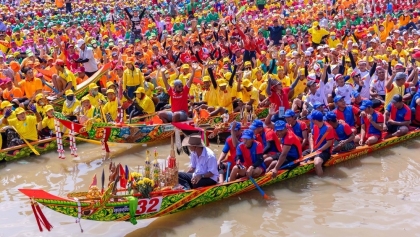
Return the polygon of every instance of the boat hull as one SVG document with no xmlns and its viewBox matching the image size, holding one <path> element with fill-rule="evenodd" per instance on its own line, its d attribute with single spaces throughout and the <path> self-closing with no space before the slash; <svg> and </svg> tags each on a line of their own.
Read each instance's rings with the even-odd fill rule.
<svg viewBox="0 0 420 237">
<path fill-rule="evenodd" d="M 163 216 L 186 210 L 253 190 L 255 187 L 250 180 L 238 180 L 238 181 L 186 191 L 171 191 L 167 193 L 158 192 L 152 193 L 152 198 L 148 199 L 139 199 L 136 214 L 129 214 L 129 201 L 122 201 L 102 203 L 99 199 L 95 201 L 84 201 L 80 203 L 82 210 L 82 219 L 101 221 L 130 221 L 134 224 L 133 219 L 145 219 Z M 71 199 L 66 199 L 54 196 L 42 190 L 23 189 L 22 192 L 36 201 L 57 212 L 74 217 L 78 216 L 78 203 Z M 368 147 L 367 146 L 359 147 L 352 151 L 340 154 L 335 154 L 326 164 L 326 166 L 331 166 L 347 160 L 355 158 L 418 136 L 420 135 L 420 130 L 415 130 L 402 137 L 387 139 L 375 145 Z M 270 173 L 256 179 L 257 183 L 261 186 L 265 186 L 300 175 L 313 171 L 314 166 L 311 162 L 289 170 L 280 170 L 278 176 L 273 179 Z M 151 208 L 150 203 L 157 199 L 160 200 L 159 208 Z M 71 193 L 70 196 L 77 197 L 78 193 Z M 79 193 L 82 196 L 87 193 Z"/>
</svg>

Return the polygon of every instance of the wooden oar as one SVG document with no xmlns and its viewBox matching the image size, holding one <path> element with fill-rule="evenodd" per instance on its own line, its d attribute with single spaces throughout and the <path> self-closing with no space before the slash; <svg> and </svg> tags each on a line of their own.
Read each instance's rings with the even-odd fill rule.
<svg viewBox="0 0 420 237">
<path fill-rule="evenodd" d="M 231 162 L 227 162 L 227 169 L 226 178 L 225 182 L 228 182 L 229 173 L 231 164 Z"/>
<path fill-rule="evenodd" d="M 248 178 L 251 180 L 251 181 L 256 187 L 260 193 L 264 198 L 264 199 L 268 200 L 270 199 L 268 195 L 265 194 L 265 193 L 260 187 L 255 180 L 251 177 Z"/>
<path fill-rule="evenodd" d="M 102 184 L 101 190 L 102 195 L 104 192 L 105 178 L 104 168 L 103 170 L 101 180 L 101 186 Z"/>
<path fill-rule="evenodd" d="M 26 140 L 18 131 L 14 126 L 11 126 L 16 132 L 19 136 L 27 145 L 33 152 L 34 154 L 39 155 L 41 154 Z"/>
<path fill-rule="evenodd" d="M 316 151 L 314 152 L 313 152 L 305 156 L 300 159 L 298 159 L 280 167 L 279 170 L 287 169 L 288 168 L 303 161 L 305 161 L 321 153 L 320 151 Z"/>
</svg>

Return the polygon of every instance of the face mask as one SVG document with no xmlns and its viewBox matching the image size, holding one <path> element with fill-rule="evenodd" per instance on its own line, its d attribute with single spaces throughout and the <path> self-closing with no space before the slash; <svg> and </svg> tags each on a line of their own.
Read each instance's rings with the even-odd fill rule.
<svg viewBox="0 0 420 237">
<path fill-rule="evenodd" d="M 93 91 L 91 92 L 93 96 L 94 96 L 98 95 L 98 91 Z"/>
<path fill-rule="evenodd" d="M 73 101 L 74 97 L 75 96 L 67 96 L 66 98 L 68 99 L 66 100 Z"/>
<path fill-rule="evenodd" d="M 44 106 L 45 104 L 45 102 L 41 101 L 40 100 L 39 105 Z"/>
<path fill-rule="evenodd" d="M 335 36 L 331 36 L 331 39 L 334 40 L 335 40 Z"/>
</svg>

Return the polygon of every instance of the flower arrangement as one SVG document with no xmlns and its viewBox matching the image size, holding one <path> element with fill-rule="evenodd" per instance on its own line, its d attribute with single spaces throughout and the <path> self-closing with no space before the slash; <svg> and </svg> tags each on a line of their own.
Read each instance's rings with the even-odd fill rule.
<svg viewBox="0 0 420 237">
<path fill-rule="evenodd" d="M 132 172 L 130 181 L 128 184 L 128 191 L 133 193 L 134 194 L 140 193 L 144 198 L 150 198 L 150 194 L 153 190 L 155 185 L 153 180 L 150 179 L 142 176 L 142 174 L 136 172 Z"/>
</svg>

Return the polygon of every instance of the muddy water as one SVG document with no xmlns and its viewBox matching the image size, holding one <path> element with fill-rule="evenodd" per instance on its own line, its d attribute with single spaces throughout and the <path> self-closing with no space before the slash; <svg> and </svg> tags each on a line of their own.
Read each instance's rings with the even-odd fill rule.
<svg viewBox="0 0 420 237">
<path fill-rule="evenodd" d="M 79 158 L 74 159 L 68 154 L 66 160 L 60 160 L 54 152 L 24 160 L 0 165 L 0 236 L 180 236 L 360 236 L 420 236 L 420 158 L 419 153 L 420 141 L 412 140 L 395 147 L 343 163 L 326 169 L 325 177 L 319 178 L 311 174 L 305 175 L 263 188 L 274 200 L 266 201 L 255 191 L 190 210 L 161 218 L 141 221 L 135 226 L 129 223 L 105 223 L 82 220 L 83 235 L 73 218 L 43 208 L 43 212 L 54 227 L 52 232 L 39 232 L 27 197 L 19 192 L 17 188 L 41 188 L 59 196 L 64 196 L 69 192 L 87 190 L 94 174 L 98 175 L 99 186 L 102 169 L 108 170 L 109 163 L 101 160 L 102 149 L 97 145 L 83 144 L 78 146 Z M 112 147 L 115 162 L 128 165 L 134 172 L 138 165 L 144 165 L 145 150 L 153 151 L 157 146 L 160 160 L 166 157 L 169 152 L 169 142 L 146 147 L 139 145 L 120 145 Z M 184 170 L 188 164 L 188 159 L 184 153 L 177 159 Z M 222 146 L 212 145 L 218 155 Z"/>
</svg>

